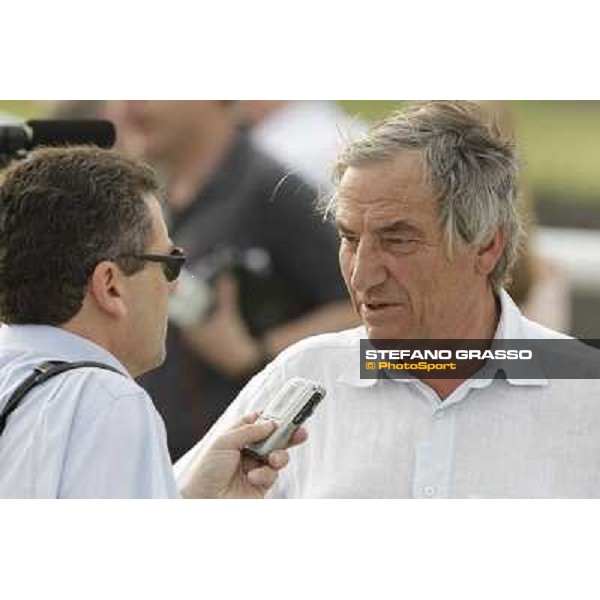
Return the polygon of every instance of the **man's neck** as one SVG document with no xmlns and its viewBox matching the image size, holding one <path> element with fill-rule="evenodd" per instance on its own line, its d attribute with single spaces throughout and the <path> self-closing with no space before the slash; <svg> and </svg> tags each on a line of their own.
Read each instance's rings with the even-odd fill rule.
<svg viewBox="0 0 600 600">
<path fill-rule="evenodd" d="M 130 361 L 130 357 L 119 351 L 119 345 L 114 342 L 109 333 L 110 328 L 106 327 L 100 327 L 87 322 L 78 316 L 59 326 L 59 328 L 92 342 L 103 348 L 115 357 L 127 370 L 132 377 L 137 377 L 141 372 L 139 368 L 135 364 Z"/>
<path fill-rule="evenodd" d="M 469 318 L 462 322 L 462 326 L 457 329 L 458 335 L 453 335 L 451 339 L 467 339 L 488 340 L 491 342 L 495 334 L 499 322 L 501 311 L 500 301 L 491 290 L 486 296 L 485 301 L 478 306 L 470 307 Z M 424 383 L 433 389 L 442 401 L 452 394 L 466 379 L 421 379 Z"/>
</svg>

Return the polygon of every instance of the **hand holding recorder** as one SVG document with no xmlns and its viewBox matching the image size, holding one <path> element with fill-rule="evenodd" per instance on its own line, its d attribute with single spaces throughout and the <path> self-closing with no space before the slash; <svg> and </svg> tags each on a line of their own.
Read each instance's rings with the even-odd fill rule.
<svg viewBox="0 0 600 600">
<path fill-rule="evenodd" d="M 195 459 L 186 472 L 180 484 L 181 494 L 186 498 L 211 498 L 216 499 L 239 498 L 263 498 L 276 479 L 279 470 L 286 466 L 289 460 L 287 448 L 297 445 L 305 441 L 307 437 L 306 430 L 300 428 L 294 434 L 285 449 L 279 449 L 270 453 L 265 462 L 243 454 L 242 450 L 249 444 L 262 440 L 271 434 L 276 426 L 270 422 L 255 423 L 260 415 L 254 413 L 247 416 L 230 430 L 219 437 L 204 455 Z"/>
<path fill-rule="evenodd" d="M 317 383 L 295 376 L 270 400 L 262 414 L 254 413 L 249 415 L 217 439 L 206 453 L 196 458 L 186 470 L 180 484 L 182 495 L 187 498 L 263 498 L 275 481 L 279 470 L 286 466 L 289 460 L 288 449 L 305 441 L 308 433 L 300 426 L 312 413 L 325 394 L 325 389 Z"/>
</svg>

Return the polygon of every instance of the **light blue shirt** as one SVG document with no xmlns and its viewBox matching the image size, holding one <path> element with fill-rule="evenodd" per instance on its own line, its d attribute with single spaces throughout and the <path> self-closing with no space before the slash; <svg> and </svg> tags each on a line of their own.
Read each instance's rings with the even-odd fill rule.
<svg viewBox="0 0 600 600">
<path fill-rule="evenodd" d="M 193 456 L 204 454 L 216 436 L 251 411 L 260 410 L 291 376 L 302 376 L 321 382 L 329 392 L 305 426 L 309 431 L 308 442 L 290 451 L 290 465 L 281 473 L 270 494 L 275 497 L 302 498 L 600 498 L 600 380 L 549 379 L 541 372 L 529 379 L 514 378 L 509 369 L 503 379 L 467 379 L 443 401 L 430 387 L 417 379 L 360 379 L 359 343 L 366 335 L 363 327 L 339 333 L 318 336 L 304 340 L 284 351 L 261 373 L 250 382 L 204 439 L 177 463 L 177 471 L 185 472 Z M 565 337 L 525 319 L 505 291 L 501 295 L 501 318 L 495 335 L 499 339 L 543 339 Z"/>
<path fill-rule="evenodd" d="M 20 406 L 12 413 L 0 438 L 0 498 L 178 498 L 179 494 L 167 448 L 164 424 L 147 394 L 130 376 L 123 365 L 108 351 L 88 340 L 55 327 L 36 325 L 0 326 L 0 410 L 4 407 L 11 394 L 32 372 L 35 366 L 48 360 L 80 361 L 85 360 L 105 363 L 121 371 L 124 375 L 97 368 L 81 368 L 59 375 L 36 387 L 25 396 Z"/>
</svg>

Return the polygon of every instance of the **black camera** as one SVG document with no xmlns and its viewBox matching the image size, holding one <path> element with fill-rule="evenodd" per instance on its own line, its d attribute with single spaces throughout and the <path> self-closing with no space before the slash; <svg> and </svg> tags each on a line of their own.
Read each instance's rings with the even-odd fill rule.
<svg viewBox="0 0 600 600">
<path fill-rule="evenodd" d="M 0 167 L 6 166 L 12 159 L 25 157 L 29 151 L 39 146 L 56 146 L 90 144 L 105 148 L 111 148 L 114 144 L 116 137 L 116 132 L 113 123 L 105 120 L 87 119 L 79 120 L 30 120 L 23 124 L 13 124 L 0 126 Z"/>
<path fill-rule="evenodd" d="M 258 246 L 239 247 L 227 246 L 218 246 L 212 252 L 183 269 L 178 280 L 178 286 L 169 299 L 169 315 L 171 322 L 183 328 L 200 324 L 210 316 L 216 304 L 215 286 L 220 276 L 225 273 L 231 274 L 236 281 L 238 288 L 240 313 L 251 334 L 259 335 L 273 326 L 296 316 L 295 310 L 298 299 L 294 298 L 287 283 L 277 274 L 270 255 L 266 249 Z"/>
</svg>

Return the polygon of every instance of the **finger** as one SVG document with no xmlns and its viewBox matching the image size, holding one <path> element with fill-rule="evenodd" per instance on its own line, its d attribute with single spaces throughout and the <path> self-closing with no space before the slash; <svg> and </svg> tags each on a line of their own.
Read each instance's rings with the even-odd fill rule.
<svg viewBox="0 0 600 600">
<path fill-rule="evenodd" d="M 307 430 L 300 426 L 294 433 L 285 448 L 290 448 L 299 445 L 303 443 L 307 440 L 308 436 Z"/>
<path fill-rule="evenodd" d="M 247 474 L 254 469 L 261 467 L 265 465 L 265 461 L 249 454 L 247 454 L 242 451 L 242 466 L 243 472 Z"/>
<path fill-rule="evenodd" d="M 269 466 L 264 466 L 251 470 L 247 475 L 248 480 L 252 485 L 262 487 L 268 489 L 273 485 L 277 478 L 277 471 Z"/>
<path fill-rule="evenodd" d="M 251 424 L 255 422 L 261 414 L 258 412 L 253 412 L 246 415 L 227 430 L 231 431 L 240 427 L 246 424 Z"/>
<path fill-rule="evenodd" d="M 273 432 L 276 427 L 275 423 L 271 420 L 257 423 L 244 424 L 220 436 L 215 442 L 214 447 L 219 449 L 240 450 L 246 446 L 264 439 Z"/>
<path fill-rule="evenodd" d="M 289 454 L 284 450 L 276 450 L 269 453 L 268 458 L 268 464 L 272 467 L 277 470 L 281 469 L 287 465 L 289 461 Z"/>
</svg>

